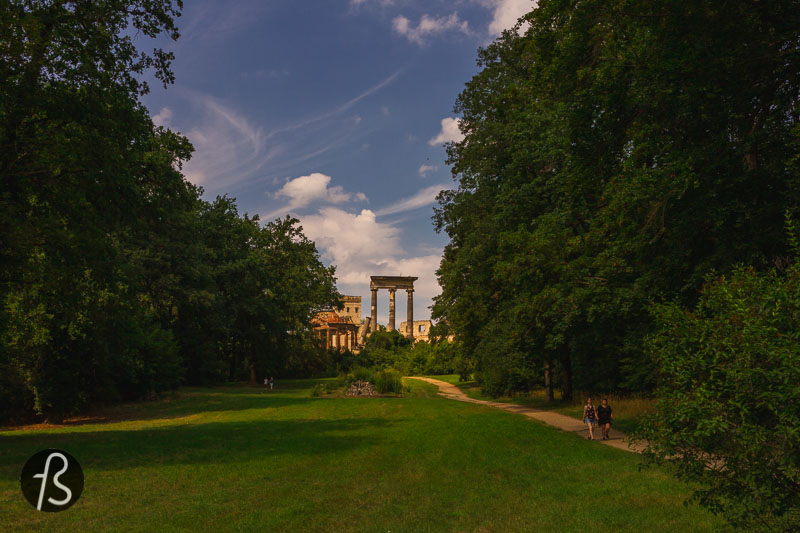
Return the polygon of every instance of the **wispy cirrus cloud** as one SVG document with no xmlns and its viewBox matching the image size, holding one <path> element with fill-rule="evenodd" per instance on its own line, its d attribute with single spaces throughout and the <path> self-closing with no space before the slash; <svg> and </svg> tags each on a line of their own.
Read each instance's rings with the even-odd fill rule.
<svg viewBox="0 0 800 533">
<path fill-rule="evenodd" d="M 423 189 L 414 195 L 377 210 L 375 213 L 378 216 L 384 216 L 414 210 L 425 206 L 434 204 L 437 196 L 441 190 L 446 189 L 447 185 L 437 184 Z"/>
<path fill-rule="evenodd" d="M 191 115 L 193 124 L 183 132 L 195 146 L 195 153 L 183 169 L 187 179 L 211 192 L 229 191 L 230 187 L 263 177 L 268 172 L 273 175 L 345 146 L 349 137 L 359 126 L 361 119 L 357 114 L 349 118 L 344 114 L 359 103 L 392 83 L 400 74 L 399 69 L 376 84 L 337 106 L 312 116 L 267 130 L 247 117 L 244 111 L 236 109 L 232 104 L 202 93 L 185 89 L 178 89 L 193 109 Z M 166 123 L 172 119 L 171 111 L 167 108 L 154 117 Z"/>
</svg>

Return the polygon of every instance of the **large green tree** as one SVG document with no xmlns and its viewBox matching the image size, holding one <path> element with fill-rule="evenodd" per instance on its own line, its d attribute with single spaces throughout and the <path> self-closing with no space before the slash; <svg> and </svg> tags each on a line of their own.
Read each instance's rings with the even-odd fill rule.
<svg viewBox="0 0 800 533">
<path fill-rule="evenodd" d="M 434 304 L 434 316 L 447 320 L 472 357 L 483 385 L 494 394 L 543 383 L 545 367 L 557 371 L 565 396 L 571 396 L 573 382 L 580 388 L 651 387 L 651 365 L 642 352 L 642 338 L 653 322 L 644 309 L 649 299 L 676 298 L 689 305 L 695 302 L 704 276 L 713 269 L 723 272 L 739 261 L 763 268 L 786 255 L 781 216 L 798 204 L 798 172 L 789 165 L 797 156 L 798 90 L 800 86 L 800 3 L 786 0 L 766 3 L 741 1 L 718 6 L 704 2 L 544 0 L 525 18 L 525 26 L 509 32 L 478 53 L 481 70 L 468 84 L 455 103 L 465 138 L 447 148 L 458 187 L 442 194 L 434 223 L 450 237 L 439 272 L 442 294 Z"/>
<path fill-rule="evenodd" d="M 193 150 L 183 136 L 155 126 L 139 98 L 150 89 L 143 80 L 150 73 L 166 85 L 172 81 L 171 55 L 158 49 L 146 54 L 135 46 L 133 37 L 178 36 L 175 20 L 183 4 L 178 0 L 136 0 L 50 1 L 16 0 L 0 3 L 0 349 L 0 418 L 7 419 L 35 411 L 55 421 L 90 404 L 151 396 L 182 382 L 207 383 L 284 371 L 291 365 L 299 366 L 310 335 L 307 324 L 312 311 L 337 301 L 332 268 L 322 266 L 315 247 L 291 218 L 262 225 L 257 218 L 239 215 L 233 200 L 223 196 L 210 203 L 201 200 L 202 190 L 185 181 L 180 169 Z"/>
</svg>

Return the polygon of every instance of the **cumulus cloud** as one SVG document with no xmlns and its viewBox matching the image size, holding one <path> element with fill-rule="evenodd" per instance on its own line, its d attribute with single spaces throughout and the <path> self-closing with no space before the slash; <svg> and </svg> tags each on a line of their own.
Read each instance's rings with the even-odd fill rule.
<svg viewBox="0 0 800 533">
<path fill-rule="evenodd" d="M 347 192 L 340 186 L 329 187 L 331 176 L 320 173 L 313 173 L 309 175 L 302 176 L 289 180 L 274 194 L 274 198 L 288 198 L 289 201 L 287 205 L 263 216 L 267 220 L 275 216 L 297 210 L 315 203 L 323 203 L 336 204 L 348 202 L 355 200 L 360 201 L 368 201 L 364 193 L 353 193 Z"/>
<path fill-rule="evenodd" d="M 449 142 L 461 142 L 464 138 L 464 134 L 459 130 L 460 119 L 456 118 L 445 118 L 441 120 L 441 129 L 438 135 L 428 141 L 428 144 L 432 146 Z"/>
<path fill-rule="evenodd" d="M 416 27 L 407 17 L 400 15 L 395 17 L 392 22 L 393 28 L 395 32 L 405 37 L 410 41 L 420 45 L 425 44 L 425 38 L 451 30 L 459 31 L 465 34 L 470 33 L 467 21 L 463 20 L 455 12 L 449 15 L 437 18 L 424 13 Z"/>
<path fill-rule="evenodd" d="M 489 33 L 495 36 L 500 35 L 504 30 L 512 28 L 517 22 L 520 17 L 533 10 L 538 3 L 534 0 L 492 0 L 490 4 L 492 11 L 492 20 L 489 26 Z M 528 26 L 523 26 L 523 29 Z"/>
<path fill-rule="evenodd" d="M 429 317 L 428 307 L 440 290 L 434 274 L 441 260 L 441 252 L 432 254 L 430 249 L 421 255 L 410 254 L 401 247 L 402 230 L 390 224 L 379 222 L 374 211 L 365 209 L 358 213 L 350 213 L 339 208 L 330 206 L 319 209 L 316 214 L 300 217 L 304 234 L 315 242 L 323 258 L 336 266 L 337 286 L 343 293 L 362 296 L 363 316 L 368 316 L 370 296 L 369 285 L 371 275 L 395 275 L 416 276 L 420 278 L 415 282 L 414 313 L 416 320 Z M 385 324 L 388 317 L 387 291 L 381 291 L 379 302 L 379 322 Z M 405 301 L 403 295 L 398 294 L 397 327 L 405 319 Z"/>
<path fill-rule="evenodd" d="M 153 123 L 157 126 L 163 127 L 167 127 L 170 123 L 173 116 L 173 111 L 167 107 L 163 107 L 159 112 L 159 113 L 152 117 Z"/>
<path fill-rule="evenodd" d="M 439 166 L 429 165 L 424 164 L 419 167 L 418 171 L 419 175 L 424 177 L 429 172 L 433 172 L 437 170 L 438 170 Z"/>
</svg>

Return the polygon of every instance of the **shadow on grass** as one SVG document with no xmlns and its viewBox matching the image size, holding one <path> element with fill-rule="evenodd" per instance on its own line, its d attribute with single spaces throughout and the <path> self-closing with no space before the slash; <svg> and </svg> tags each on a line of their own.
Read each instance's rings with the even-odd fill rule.
<svg viewBox="0 0 800 533">
<path fill-rule="evenodd" d="M 295 392 L 309 388 L 309 381 L 304 383 L 292 382 L 285 384 L 282 390 L 266 391 L 261 387 L 238 384 L 209 388 L 200 388 L 186 387 L 171 393 L 165 393 L 161 400 L 130 402 L 111 406 L 92 409 L 80 415 L 69 417 L 61 424 L 32 424 L 24 426 L 16 426 L 0 427 L 0 437 L 7 431 L 33 431 L 45 429 L 56 429 L 96 424 L 108 424 L 134 420 L 169 420 L 212 411 L 238 411 L 251 409 L 276 408 L 292 405 L 306 404 L 313 399 L 283 395 L 290 391 Z"/>
<path fill-rule="evenodd" d="M 352 418 L 331 420 L 308 419 L 248 421 L 244 422 L 219 422 L 168 426 L 135 430 L 44 433 L 36 432 L 0 437 L 0 477 L 17 478 L 24 463 L 34 452 L 48 448 L 65 449 L 77 458 L 85 470 L 117 470 L 129 468 L 186 464 L 221 464 L 242 462 L 270 455 L 294 456 L 335 454 L 381 444 L 381 437 L 373 430 L 399 422 L 378 418 Z"/>
</svg>

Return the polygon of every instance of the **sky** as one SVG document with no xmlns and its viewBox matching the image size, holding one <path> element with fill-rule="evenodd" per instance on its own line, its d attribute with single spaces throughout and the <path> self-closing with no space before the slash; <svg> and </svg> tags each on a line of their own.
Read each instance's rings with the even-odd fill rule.
<svg viewBox="0 0 800 533">
<path fill-rule="evenodd" d="M 315 242 L 323 263 L 336 266 L 337 286 L 342 294 L 361 296 L 364 308 L 369 309 L 371 275 L 415 276 L 414 319 L 429 319 L 432 298 L 441 292 L 435 275 L 447 237 L 435 232 L 431 219 L 438 191 L 455 187 L 443 144 L 463 138 L 452 106 L 467 81 L 478 72 L 476 53 L 536 5 L 532 0 L 240 0 L 188 0 L 178 24 L 182 37 L 176 42 L 161 39 L 155 44 L 173 52 L 176 82 L 165 90 L 155 82 L 143 100 L 156 123 L 184 134 L 196 149 L 183 171 L 188 180 L 203 187 L 206 201 L 223 194 L 235 198 L 240 214 L 259 215 L 264 222 L 289 214 L 299 220 L 306 236 Z M 388 318 L 388 291 L 379 291 L 378 322 L 384 325 Z M 406 316 L 404 292 L 398 293 L 397 326 Z"/>
</svg>

